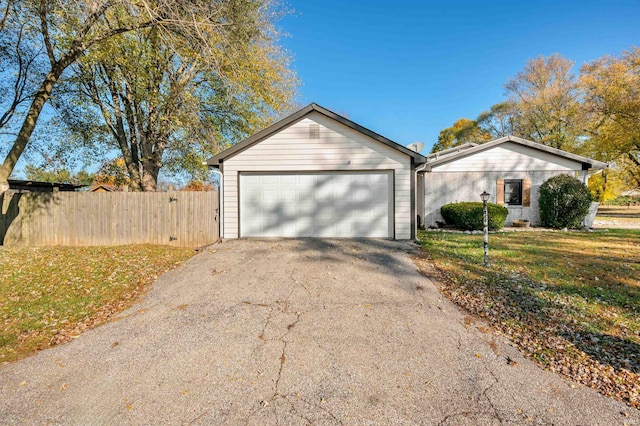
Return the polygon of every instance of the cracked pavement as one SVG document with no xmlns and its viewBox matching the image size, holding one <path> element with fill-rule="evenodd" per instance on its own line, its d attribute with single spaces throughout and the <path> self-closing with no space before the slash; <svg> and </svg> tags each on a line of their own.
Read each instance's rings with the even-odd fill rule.
<svg viewBox="0 0 640 426">
<path fill-rule="evenodd" d="M 0 417 L 2 424 L 201 424 L 295 424 L 306 425 L 395 424 L 456 425 L 543 424 L 640 425 L 639 411 L 543 370 L 527 360 L 502 337 L 491 333 L 441 296 L 429 278 L 420 275 L 411 260 L 414 244 L 379 240 L 302 240 L 235 240 L 210 247 L 175 270 L 161 276 L 142 301 L 107 324 L 87 332 L 71 342 L 0 367 Z"/>
</svg>

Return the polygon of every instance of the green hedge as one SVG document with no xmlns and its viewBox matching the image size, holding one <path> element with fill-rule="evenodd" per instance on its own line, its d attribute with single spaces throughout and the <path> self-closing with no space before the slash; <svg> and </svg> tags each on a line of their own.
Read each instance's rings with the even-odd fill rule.
<svg viewBox="0 0 640 426">
<path fill-rule="evenodd" d="M 453 225 L 457 228 L 467 230 L 483 230 L 483 202 L 459 202 L 445 205 L 441 207 L 441 214 L 448 225 Z M 489 230 L 497 230 L 503 228 L 508 213 L 508 209 L 497 204 L 487 203 L 488 209 Z"/>
<path fill-rule="evenodd" d="M 605 203 L 605 204 L 609 205 L 620 206 L 633 206 L 640 205 L 640 197 L 634 196 L 618 196 L 618 197 Z"/>
<path fill-rule="evenodd" d="M 539 195 L 540 218 L 543 226 L 554 228 L 579 228 L 588 213 L 592 197 L 587 187 L 583 183 L 571 176 L 565 174 L 561 174 L 550 178 L 541 185 Z"/>
</svg>

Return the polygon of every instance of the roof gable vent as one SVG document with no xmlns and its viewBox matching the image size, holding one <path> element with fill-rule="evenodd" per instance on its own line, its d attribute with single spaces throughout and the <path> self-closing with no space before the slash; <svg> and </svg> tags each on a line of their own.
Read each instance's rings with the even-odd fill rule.
<svg viewBox="0 0 640 426">
<path fill-rule="evenodd" d="M 317 124 L 313 123 L 309 125 L 309 138 L 312 139 L 319 139 L 320 137 L 320 128 L 319 124 Z"/>
</svg>

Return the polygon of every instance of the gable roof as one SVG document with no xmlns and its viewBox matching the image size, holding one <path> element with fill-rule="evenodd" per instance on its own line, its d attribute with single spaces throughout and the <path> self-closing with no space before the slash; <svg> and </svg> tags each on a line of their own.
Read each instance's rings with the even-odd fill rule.
<svg viewBox="0 0 640 426">
<path fill-rule="evenodd" d="M 441 151 L 442 156 L 437 157 L 428 156 L 426 164 L 417 169 L 418 172 L 427 171 L 431 171 L 434 167 L 477 153 L 497 146 L 504 143 L 510 142 L 526 146 L 533 149 L 551 154 L 581 163 L 583 170 L 594 169 L 603 169 L 608 167 L 607 163 L 602 162 L 548 146 L 510 135 L 482 144 L 473 146 L 454 152 L 450 152 L 453 148 L 449 150 Z"/>
<path fill-rule="evenodd" d="M 302 119 L 311 112 L 317 112 L 367 136 L 377 141 L 414 158 L 414 164 L 422 164 L 426 162 L 426 158 L 420 154 L 407 148 L 368 129 L 352 121 L 314 103 L 307 106 L 250 137 L 238 143 L 210 158 L 206 161 L 206 165 L 213 166 L 219 165 L 225 160 L 247 149 L 272 135 Z"/>
</svg>

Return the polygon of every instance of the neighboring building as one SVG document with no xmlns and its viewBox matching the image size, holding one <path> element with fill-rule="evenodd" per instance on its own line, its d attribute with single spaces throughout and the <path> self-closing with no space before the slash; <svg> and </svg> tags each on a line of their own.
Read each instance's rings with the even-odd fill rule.
<svg viewBox="0 0 640 426">
<path fill-rule="evenodd" d="M 523 218 L 537 224 L 538 187 L 548 178 L 559 173 L 569 173 L 586 182 L 587 170 L 605 168 L 607 164 L 510 136 L 480 145 L 467 144 L 427 156 L 423 156 L 316 104 L 312 104 L 210 159 L 206 163 L 219 170 L 221 176 L 220 201 L 220 235 L 224 238 L 257 237 L 369 237 L 401 239 L 414 239 L 418 225 L 435 226 L 441 220 L 440 207 L 447 203 L 461 201 L 479 201 L 479 194 L 486 190 L 493 195 L 491 201 L 507 205 L 510 212 L 507 221 Z"/>
<path fill-rule="evenodd" d="M 424 188 L 424 197 L 418 200 L 418 210 L 424 212 L 421 225 L 428 227 L 437 226 L 443 219 L 439 210 L 444 204 L 466 201 L 480 201 L 479 194 L 487 190 L 491 195 L 489 202 L 505 205 L 510 212 L 505 223 L 509 224 L 516 219 L 529 220 L 533 226 L 539 223 L 538 195 L 540 185 L 553 176 L 564 173 L 572 175 L 586 184 L 589 170 L 606 168 L 608 164 L 512 136 L 507 136 L 480 145 L 470 144 L 429 155 L 426 163 L 418 168 L 418 187 Z"/>
<path fill-rule="evenodd" d="M 122 189 L 116 185 L 104 184 L 97 184 L 99 185 L 92 186 L 89 192 L 118 192 L 122 191 Z"/>
<path fill-rule="evenodd" d="M 9 186 L 9 190 L 20 193 L 31 192 L 45 192 L 68 191 L 76 191 L 84 186 L 65 183 L 53 183 L 36 181 L 20 180 L 16 180 L 8 179 Z"/>
<path fill-rule="evenodd" d="M 315 104 L 311 104 L 305 108 L 208 160 L 208 164 L 219 168 L 223 177 L 221 188 L 221 237 L 232 238 L 252 236 L 267 237 L 375 237 L 402 239 L 414 239 L 416 226 L 415 187 L 415 166 L 425 163 L 425 157 Z"/>
</svg>

